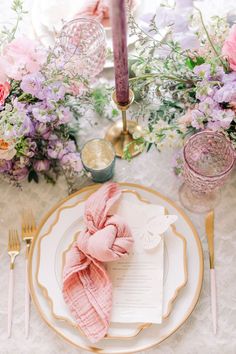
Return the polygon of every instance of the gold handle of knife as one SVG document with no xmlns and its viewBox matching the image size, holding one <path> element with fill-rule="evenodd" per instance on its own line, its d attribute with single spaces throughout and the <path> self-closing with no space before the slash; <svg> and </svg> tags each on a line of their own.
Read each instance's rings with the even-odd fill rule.
<svg viewBox="0 0 236 354">
<path fill-rule="evenodd" d="M 205 224 L 207 238 L 208 244 L 209 254 L 210 268 L 213 269 L 214 269 L 214 211 L 210 211 L 207 215 L 206 217 Z"/>
</svg>

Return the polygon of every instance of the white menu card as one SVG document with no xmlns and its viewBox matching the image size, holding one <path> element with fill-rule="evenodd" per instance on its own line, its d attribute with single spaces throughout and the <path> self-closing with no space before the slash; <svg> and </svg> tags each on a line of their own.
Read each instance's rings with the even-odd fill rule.
<svg viewBox="0 0 236 354">
<path fill-rule="evenodd" d="M 157 230 L 165 218 L 165 212 L 164 207 L 152 204 L 136 203 L 129 201 L 121 200 L 116 209 L 112 211 L 125 218 L 132 231 L 134 239 L 134 247 L 131 255 L 122 258 L 118 261 L 107 264 L 107 269 L 113 285 L 113 307 L 111 321 L 121 323 L 134 323 L 138 322 L 153 323 L 162 323 L 162 317 L 163 289 L 164 253 L 164 241 L 158 234 Z M 149 234 L 159 239 L 158 243 L 154 248 L 148 249 L 145 248 L 145 239 Z M 158 225 L 158 228 L 154 227 Z"/>
</svg>

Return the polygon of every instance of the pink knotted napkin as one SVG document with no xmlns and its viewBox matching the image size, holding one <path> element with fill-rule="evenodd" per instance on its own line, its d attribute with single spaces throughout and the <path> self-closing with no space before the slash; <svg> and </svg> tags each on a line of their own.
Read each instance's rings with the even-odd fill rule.
<svg viewBox="0 0 236 354">
<path fill-rule="evenodd" d="M 65 266 L 63 272 L 63 297 L 71 312 L 76 322 L 91 342 L 95 342 L 103 338 L 106 334 L 108 330 L 112 306 L 112 285 L 104 266 L 102 262 L 108 262 L 117 260 L 124 255 L 128 255 L 133 246 L 133 241 L 130 229 L 123 219 L 117 215 L 109 215 L 110 209 L 122 194 L 117 183 L 107 183 L 90 196 L 86 202 L 85 207 L 84 220 L 86 229 L 82 232 L 78 234 L 78 238 L 71 250 L 67 253 Z"/>
</svg>

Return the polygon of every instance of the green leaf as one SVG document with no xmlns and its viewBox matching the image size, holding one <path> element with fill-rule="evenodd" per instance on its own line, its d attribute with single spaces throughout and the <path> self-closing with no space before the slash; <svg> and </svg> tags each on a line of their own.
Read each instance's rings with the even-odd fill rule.
<svg viewBox="0 0 236 354">
<path fill-rule="evenodd" d="M 154 143 L 149 143 L 147 147 L 147 152 L 149 152 L 153 144 Z"/>
<path fill-rule="evenodd" d="M 193 59 L 189 57 L 188 57 L 185 62 L 188 68 L 189 67 L 192 71 L 194 68 L 194 67 L 202 64 L 206 61 L 205 60 L 203 57 L 197 57 L 194 59 Z"/>
<path fill-rule="evenodd" d="M 37 183 L 39 182 L 39 178 L 37 173 L 35 172 L 37 171 L 31 170 L 29 173 L 28 178 L 28 182 L 35 181 L 33 182 Z"/>
</svg>

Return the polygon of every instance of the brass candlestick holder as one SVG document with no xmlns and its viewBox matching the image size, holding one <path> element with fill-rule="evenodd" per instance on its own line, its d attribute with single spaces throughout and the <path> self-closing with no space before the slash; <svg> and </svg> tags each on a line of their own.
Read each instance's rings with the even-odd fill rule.
<svg viewBox="0 0 236 354">
<path fill-rule="evenodd" d="M 121 112 L 122 116 L 122 120 L 120 120 L 113 124 L 108 130 L 105 136 L 106 140 L 111 142 L 114 147 L 117 157 L 123 157 L 124 149 L 126 146 L 134 141 L 133 134 L 136 132 L 141 132 L 142 130 L 141 126 L 139 126 L 137 122 L 133 121 L 127 120 L 127 111 L 130 106 L 134 100 L 134 93 L 130 88 L 129 93 L 129 103 L 124 105 L 117 102 L 116 95 L 116 91 L 113 92 L 112 97 L 113 100 L 117 106 L 117 107 Z M 131 144 L 129 148 L 130 154 L 132 158 L 137 155 L 142 151 L 135 149 L 135 144 Z"/>
</svg>

